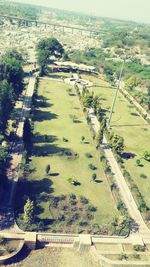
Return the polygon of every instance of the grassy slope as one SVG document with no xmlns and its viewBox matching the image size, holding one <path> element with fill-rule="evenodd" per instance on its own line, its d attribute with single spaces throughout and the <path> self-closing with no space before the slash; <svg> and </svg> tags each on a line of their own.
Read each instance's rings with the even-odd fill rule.
<svg viewBox="0 0 150 267">
<path fill-rule="evenodd" d="M 112 130 L 116 133 L 124 137 L 125 141 L 125 152 L 135 154 L 135 159 L 125 160 L 126 168 L 131 174 L 145 198 L 146 202 L 150 207 L 149 189 L 150 191 L 150 163 L 142 159 L 144 151 L 146 150 L 150 151 L 150 128 L 147 124 L 142 117 L 138 116 L 137 112 L 133 105 L 128 102 L 122 95 L 120 92 L 118 96 L 113 116 L 112 117 Z M 115 93 L 114 89 L 108 88 L 108 83 L 89 76 L 83 76 L 93 81 L 97 84 L 104 86 L 104 85 L 107 87 L 94 87 L 89 90 L 93 91 L 101 97 L 102 108 L 107 108 L 111 106 L 113 98 Z M 136 160 L 140 158 L 143 165 L 143 167 L 136 167 Z M 140 178 L 141 173 L 147 174 L 147 179 Z M 108 116 L 108 111 L 107 114 Z"/>
<path fill-rule="evenodd" d="M 46 145 L 47 152 L 51 154 L 52 148 L 59 151 L 59 150 L 65 147 L 71 149 L 79 154 L 79 158 L 75 160 L 69 160 L 63 157 L 54 155 L 42 157 L 33 156 L 31 166 L 37 169 L 30 177 L 32 179 L 40 179 L 44 178 L 45 166 L 50 163 L 52 168 L 51 171 L 52 175 L 58 173 L 59 175 L 50 177 L 53 183 L 52 185 L 55 195 L 74 193 L 78 195 L 83 195 L 90 199 L 91 203 L 98 208 L 95 218 L 97 223 L 105 223 L 110 222 L 111 219 L 116 213 L 113 202 L 106 179 L 103 172 L 99 159 L 99 155 L 95 148 L 95 145 L 92 139 L 92 135 L 88 127 L 77 96 L 69 96 L 66 90 L 68 86 L 56 81 L 41 81 L 38 92 L 39 96 L 44 96 L 47 100 L 46 102 L 48 107 L 40 108 L 35 112 L 36 118 L 34 131 L 40 133 L 40 135 L 50 135 L 56 137 L 56 140 L 51 144 L 36 144 L 36 150 L 40 151 L 40 146 Z M 93 163 L 97 168 L 96 172 L 98 179 L 102 180 L 102 183 L 97 183 L 91 182 L 91 176 L 93 172 L 88 167 L 88 163 Z M 81 182 L 81 186 L 75 187 L 69 184 L 67 180 L 72 175 L 76 177 Z M 68 114 L 75 114 L 82 123 L 73 123 Z M 45 210 L 41 217 L 49 216 L 48 205 L 47 203 L 41 203 Z M 85 136 L 89 144 L 85 144 L 81 143 L 81 136 Z M 93 159 L 88 159 L 85 155 L 88 151 L 93 155 Z M 69 142 L 67 143 L 63 142 L 62 137 L 68 138 Z"/>
</svg>

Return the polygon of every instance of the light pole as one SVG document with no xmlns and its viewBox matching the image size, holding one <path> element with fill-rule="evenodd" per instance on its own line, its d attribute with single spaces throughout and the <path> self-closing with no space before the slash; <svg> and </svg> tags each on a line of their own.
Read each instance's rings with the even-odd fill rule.
<svg viewBox="0 0 150 267">
<path fill-rule="evenodd" d="M 120 85 L 123 71 L 125 62 L 125 59 L 124 59 L 122 64 L 120 72 L 119 79 L 115 95 L 113 101 L 112 108 L 111 109 L 109 118 L 107 124 L 107 129 L 109 130 L 110 129 L 110 125 L 112 117 L 112 116 L 114 109 L 118 93 L 119 89 L 120 89 Z"/>
</svg>

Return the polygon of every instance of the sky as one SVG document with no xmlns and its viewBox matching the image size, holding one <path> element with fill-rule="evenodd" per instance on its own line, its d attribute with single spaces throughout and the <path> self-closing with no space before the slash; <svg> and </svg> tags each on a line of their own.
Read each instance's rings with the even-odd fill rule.
<svg viewBox="0 0 150 267">
<path fill-rule="evenodd" d="M 97 15 L 105 17 L 109 17 L 113 18 L 124 19 L 134 20 L 134 21 L 150 23 L 150 0 L 16 0 L 18 2 L 23 2 L 35 4 L 40 4 L 46 6 L 67 10 L 76 11 L 87 13 L 93 15 Z M 9 0 L 13 2 L 14 0 Z"/>
</svg>

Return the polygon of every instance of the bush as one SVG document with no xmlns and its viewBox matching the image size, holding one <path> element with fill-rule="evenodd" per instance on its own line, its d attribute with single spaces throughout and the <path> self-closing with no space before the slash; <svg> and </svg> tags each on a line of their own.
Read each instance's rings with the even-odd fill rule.
<svg viewBox="0 0 150 267">
<path fill-rule="evenodd" d="M 97 208 L 91 205 L 89 205 L 88 208 L 88 210 L 92 212 L 96 212 Z"/>
<path fill-rule="evenodd" d="M 91 153 L 87 153 L 85 154 L 87 158 L 93 158 L 93 155 Z"/>
<path fill-rule="evenodd" d="M 67 139 L 63 137 L 63 142 L 68 142 L 68 139 Z"/>
<path fill-rule="evenodd" d="M 89 202 L 89 201 L 86 197 L 82 196 L 80 196 L 80 202 L 83 204 L 88 204 Z"/>
<path fill-rule="evenodd" d="M 100 158 L 100 162 L 101 161 L 105 160 L 105 156 L 103 154 Z"/>
<path fill-rule="evenodd" d="M 92 180 L 95 181 L 97 177 L 96 173 L 93 173 L 92 176 Z"/>
<path fill-rule="evenodd" d="M 97 168 L 95 165 L 91 164 L 89 164 L 88 167 L 92 170 L 96 170 Z"/>
<path fill-rule="evenodd" d="M 141 175 L 140 173 L 140 177 L 144 179 L 148 178 L 147 177 L 146 175 L 142 173 Z"/>
<path fill-rule="evenodd" d="M 144 252 L 145 250 L 145 246 L 143 245 L 137 245 L 139 244 L 133 246 L 134 250 L 140 252 Z"/>
<path fill-rule="evenodd" d="M 75 194 L 70 194 L 69 197 L 70 200 L 73 200 L 71 199 L 75 200 L 76 199 L 76 195 Z"/>
<path fill-rule="evenodd" d="M 80 221 L 79 224 L 81 226 L 86 226 L 88 223 L 84 221 Z"/>
<path fill-rule="evenodd" d="M 74 199 L 70 199 L 70 204 L 72 205 L 76 205 L 76 200 Z"/>
</svg>

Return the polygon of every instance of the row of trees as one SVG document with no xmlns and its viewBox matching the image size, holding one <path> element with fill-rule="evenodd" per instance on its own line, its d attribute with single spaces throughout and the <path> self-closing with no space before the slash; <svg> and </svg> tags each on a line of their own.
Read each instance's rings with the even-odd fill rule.
<svg viewBox="0 0 150 267">
<path fill-rule="evenodd" d="M 10 50 L 12 51 L 8 51 L 3 55 L 1 56 L 0 61 L 0 145 L 1 143 L 0 150 L 0 184 L 2 189 L 5 186 L 6 182 L 6 164 L 8 156 L 8 145 L 3 145 L 8 139 L 7 131 L 8 121 L 11 115 L 16 100 L 22 91 L 23 89 L 23 80 L 24 74 L 22 66 L 23 66 L 23 59 L 21 55 L 15 50 Z"/>
<path fill-rule="evenodd" d="M 3 135 L 5 132 L 7 127 L 7 123 L 11 113 L 13 107 L 16 100 L 22 91 L 23 89 L 23 80 L 24 74 L 22 66 L 23 64 L 23 59 L 21 55 L 15 50 L 12 50 L 7 52 L 1 57 L 0 70 L 0 131 Z"/>
</svg>

